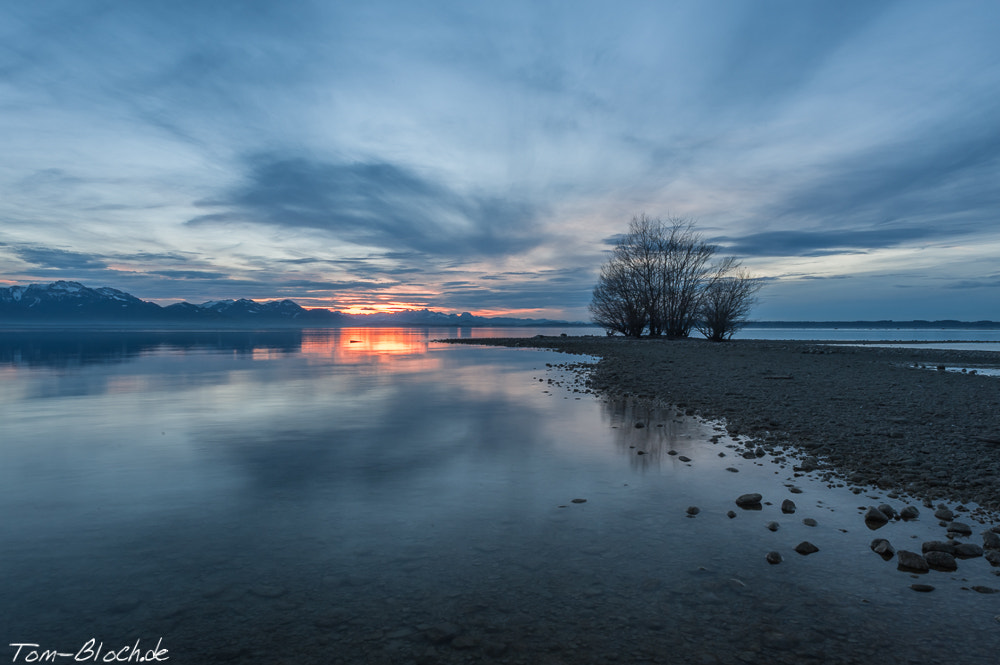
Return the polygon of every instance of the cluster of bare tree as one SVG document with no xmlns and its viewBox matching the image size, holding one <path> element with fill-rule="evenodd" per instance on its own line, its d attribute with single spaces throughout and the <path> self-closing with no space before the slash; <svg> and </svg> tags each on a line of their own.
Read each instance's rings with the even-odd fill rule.
<svg viewBox="0 0 1000 665">
<path fill-rule="evenodd" d="M 666 222 L 641 215 L 632 219 L 628 232 L 619 239 L 608 261 L 603 265 L 590 307 L 595 322 L 610 331 L 638 338 L 645 333 L 650 336 L 687 337 L 696 329 L 710 339 L 718 341 L 730 338 L 744 323 L 762 285 L 760 280 L 751 276 L 733 257 L 716 258 L 717 248 L 704 240 L 690 221 L 670 218 Z"/>
</svg>

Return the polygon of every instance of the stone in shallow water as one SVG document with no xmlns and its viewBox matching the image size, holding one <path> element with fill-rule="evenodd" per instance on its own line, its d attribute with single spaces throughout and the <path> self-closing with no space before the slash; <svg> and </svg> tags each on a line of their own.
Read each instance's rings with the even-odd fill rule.
<svg viewBox="0 0 1000 665">
<path fill-rule="evenodd" d="M 814 553 L 819 551 L 819 548 L 813 544 L 807 541 L 803 541 L 795 547 L 795 551 L 802 555 L 806 555 Z"/>
<path fill-rule="evenodd" d="M 905 506 L 900 512 L 900 517 L 904 520 L 908 520 L 917 519 L 919 515 L 919 511 L 916 507 L 910 506 Z"/>
<path fill-rule="evenodd" d="M 926 553 L 931 551 L 944 552 L 951 554 L 955 554 L 955 545 L 957 544 L 952 541 L 927 541 L 922 544 L 922 552 Z"/>
<path fill-rule="evenodd" d="M 796 505 L 793 500 L 788 499 L 782 500 L 781 509 L 782 513 L 789 514 L 793 514 L 796 510 Z"/>
<path fill-rule="evenodd" d="M 758 493 L 747 493 L 739 496 L 735 501 L 736 504 L 741 507 L 746 507 L 759 506 L 762 499 L 762 495 Z"/>
<path fill-rule="evenodd" d="M 991 531 L 986 531 L 982 533 L 983 541 L 983 546 L 985 549 L 996 550 L 1000 550 L 1000 535 Z"/>
<path fill-rule="evenodd" d="M 696 506 L 689 506 L 686 511 L 686 513 L 690 516 L 694 516 L 700 513 L 700 509 Z"/>
<path fill-rule="evenodd" d="M 957 569 L 957 563 L 954 556 L 946 552 L 934 551 L 929 551 L 924 554 L 924 558 L 929 567 L 941 571 L 952 571 Z"/>
<path fill-rule="evenodd" d="M 885 524 L 889 521 L 889 517 L 885 515 L 882 511 L 875 507 L 869 507 L 864 517 L 866 525 L 870 528 L 877 528 Z"/>
<path fill-rule="evenodd" d="M 775 551 L 772 551 L 767 553 L 765 558 L 768 563 L 773 565 L 781 563 L 783 559 L 780 553 Z"/>
<path fill-rule="evenodd" d="M 911 584 L 910 587 L 912 589 L 919 592 L 931 592 L 936 588 L 931 585 L 925 584 Z"/>
<path fill-rule="evenodd" d="M 973 543 L 960 543 L 955 546 L 955 556 L 963 558 L 973 558 L 983 556 L 983 549 L 979 546 Z"/>
<path fill-rule="evenodd" d="M 952 511 L 944 507 L 940 507 L 935 511 L 934 516 L 938 519 L 944 521 L 950 521 L 954 519 L 954 515 Z"/>
<path fill-rule="evenodd" d="M 571 500 L 571 502 L 577 504 L 581 504 L 587 502 L 587 499 L 579 498 L 575 498 Z"/>
<path fill-rule="evenodd" d="M 887 518 L 891 519 L 896 516 L 896 511 L 891 505 L 883 503 L 877 507 L 880 512 L 884 514 Z"/>
<path fill-rule="evenodd" d="M 900 570 L 914 572 L 929 572 L 929 567 L 927 561 L 919 554 L 905 550 L 901 550 L 897 552 L 898 567 Z"/>
<path fill-rule="evenodd" d="M 947 526 L 947 530 L 949 534 L 956 534 L 962 536 L 968 536 L 972 534 L 972 528 L 966 524 L 958 522 L 953 522 Z"/>
<path fill-rule="evenodd" d="M 777 531 L 779 528 L 779 524 L 775 521 L 770 521 L 765 524 L 765 528 L 773 532 Z"/>
<path fill-rule="evenodd" d="M 976 585 L 969 588 L 979 593 L 988 594 L 1000 593 L 1000 589 L 997 589 L 980 585 Z"/>
<path fill-rule="evenodd" d="M 449 642 L 459 635 L 460 630 L 455 624 L 447 623 L 442 623 L 432 627 L 425 632 L 426 638 L 433 644 L 438 645 L 445 644 Z"/>
<path fill-rule="evenodd" d="M 870 547 L 873 551 L 881 556 L 884 560 L 888 560 L 892 558 L 895 552 L 894 548 L 887 539 L 881 538 L 876 538 L 871 542 Z"/>
<path fill-rule="evenodd" d="M 803 520 L 803 524 L 807 526 L 814 527 L 818 525 L 818 521 L 812 518 L 804 518 Z"/>
</svg>

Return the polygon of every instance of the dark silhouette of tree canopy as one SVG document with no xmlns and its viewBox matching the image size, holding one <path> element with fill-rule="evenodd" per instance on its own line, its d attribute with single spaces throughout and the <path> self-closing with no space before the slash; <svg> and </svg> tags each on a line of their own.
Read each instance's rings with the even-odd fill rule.
<svg viewBox="0 0 1000 665">
<path fill-rule="evenodd" d="M 756 295 L 764 283 L 758 278 L 753 278 L 743 267 L 736 267 L 718 277 L 708 284 L 703 295 L 697 325 L 697 329 L 710 340 L 719 341 L 727 340 L 746 323 L 746 318 L 756 299 Z"/>
<path fill-rule="evenodd" d="M 595 322 L 609 331 L 639 338 L 646 331 L 650 336 L 687 337 L 695 327 L 711 339 L 728 339 L 744 321 L 760 285 L 731 257 L 715 260 L 717 248 L 704 240 L 690 221 L 674 218 L 663 221 L 643 214 L 632 218 L 628 231 L 619 238 L 607 262 L 603 265 L 590 307 Z"/>
</svg>

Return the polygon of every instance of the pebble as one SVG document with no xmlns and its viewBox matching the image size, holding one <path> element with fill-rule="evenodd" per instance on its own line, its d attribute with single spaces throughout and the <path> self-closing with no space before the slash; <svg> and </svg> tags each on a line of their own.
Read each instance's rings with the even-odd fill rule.
<svg viewBox="0 0 1000 665">
<path fill-rule="evenodd" d="M 768 563 L 773 565 L 781 563 L 783 559 L 780 553 L 776 551 L 772 551 L 767 553 L 765 558 Z"/>
<path fill-rule="evenodd" d="M 700 513 L 700 508 L 696 506 L 689 506 L 686 511 L 687 515 L 692 516 L 694 516 Z"/>
<path fill-rule="evenodd" d="M 869 507 L 864 516 L 864 519 L 867 525 L 871 528 L 877 528 L 885 524 L 889 521 L 889 517 L 885 515 L 882 511 L 875 507 Z"/>
<path fill-rule="evenodd" d="M 935 518 L 944 521 L 950 521 L 954 519 L 954 515 L 952 511 L 944 507 L 939 507 L 934 514 Z"/>
<path fill-rule="evenodd" d="M 432 644 L 439 645 L 448 643 L 460 634 L 460 630 L 456 625 L 449 623 L 442 623 L 429 628 L 424 634 Z"/>
<path fill-rule="evenodd" d="M 983 541 L 983 545 L 984 549 L 996 550 L 1000 550 L 1000 535 L 991 531 L 986 531 L 982 533 Z"/>
<path fill-rule="evenodd" d="M 777 531 L 779 529 L 779 525 L 778 522 L 774 521 L 770 521 L 765 524 L 765 528 L 773 532 Z"/>
<path fill-rule="evenodd" d="M 922 552 L 926 553 L 932 551 L 943 552 L 951 554 L 954 554 L 956 545 L 953 541 L 927 541 L 922 544 Z"/>
<path fill-rule="evenodd" d="M 804 518 L 802 521 L 804 525 L 811 527 L 814 527 L 818 525 L 818 521 L 812 518 Z"/>
<path fill-rule="evenodd" d="M 895 552 L 894 548 L 888 540 L 883 538 L 877 538 L 871 542 L 870 547 L 874 552 L 880 555 L 883 559 L 887 560 L 891 559 Z"/>
<path fill-rule="evenodd" d="M 739 496 L 735 501 L 738 506 L 743 507 L 759 506 L 762 499 L 762 495 L 758 493 L 747 493 Z"/>
<path fill-rule="evenodd" d="M 691 460 L 692 459 L 683 455 L 679 455 L 681 456 L 678 456 L 678 460 L 682 462 L 690 462 Z"/>
<path fill-rule="evenodd" d="M 916 507 L 910 506 L 906 506 L 899 512 L 901 519 L 906 520 L 910 520 L 917 519 L 919 515 L 919 511 Z"/>
<path fill-rule="evenodd" d="M 972 533 L 972 528 L 966 524 L 958 522 L 951 522 L 947 528 L 948 533 L 954 533 L 963 536 L 970 536 Z"/>
<path fill-rule="evenodd" d="M 575 498 L 571 500 L 572 503 L 579 504 L 586 503 L 588 499 L 579 498 Z"/>
<path fill-rule="evenodd" d="M 796 509 L 796 505 L 793 500 L 788 499 L 784 499 L 781 504 L 781 509 L 782 513 L 787 514 L 791 514 L 795 513 Z"/>
<path fill-rule="evenodd" d="M 934 586 L 926 584 L 911 584 L 910 587 L 912 590 L 920 592 L 932 592 L 935 588 Z"/>
<path fill-rule="evenodd" d="M 898 550 L 897 555 L 898 567 L 900 570 L 916 572 L 928 572 L 929 568 L 928 564 L 924 557 L 919 554 L 905 550 Z"/>
<path fill-rule="evenodd" d="M 794 548 L 799 554 L 806 555 L 820 551 L 818 547 L 808 541 L 803 541 Z"/>
<path fill-rule="evenodd" d="M 960 543 L 955 546 L 955 556 L 963 558 L 974 558 L 983 556 L 983 549 L 979 546 L 973 543 Z"/>
<path fill-rule="evenodd" d="M 936 570 L 947 571 L 952 571 L 957 569 L 957 563 L 954 556 L 946 552 L 936 551 L 929 551 L 924 554 L 923 557 L 929 567 Z"/>
<path fill-rule="evenodd" d="M 883 503 L 878 506 L 878 510 L 891 520 L 896 517 L 897 513 L 891 505 Z"/>
</svg>

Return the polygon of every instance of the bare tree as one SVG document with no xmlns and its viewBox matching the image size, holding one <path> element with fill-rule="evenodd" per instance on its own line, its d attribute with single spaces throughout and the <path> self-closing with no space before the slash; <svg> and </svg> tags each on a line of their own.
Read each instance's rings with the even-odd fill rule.
<svg viewBox="0 0 1000 665">
<path fill-rule="evenodd" d="M 709 337 L 716 334 L 715 321 L 709 326 L 707 312 L 711 311 L 713 317 L 724 314 L 719 308 L 725 307 L 728 312 L 719 339 L 727 339 L 741 323 L 753 302 L 753 297 L 760 286 L 739 269 L 739 264 L 731 257 L 715 260 L 717 247 L 706 242 L 690 221 L 671 217 L 665 222 L 642 214 L 632 218 L 628 231 L 619 238 L 608 260 L 604 265 L 590 307 L 595 322 L 611 331 L 637 337 L 648 331 L 649 336 L 688 337 L 696 327 Z M 746 291 L 750 284 L 758 285 L 740 298 L 733 280 Z"/>
<path fill-rule="evenodd" d="M 589 308 L 593 316 L 594 322 L 611 332 L 617 332 L 627 336 L 640 337 L 646 326 L 646 311 L 643 301 L 642 291 L 639 281 L 627 265 L 613 256 L 602 268 L 598 285 L 594 288 L 592 301 Z"/>
<path fill-rule="evenodd" d="M 688 337 L 695 325 L 704 288 L 718 268 L 711 263 L 717 248 L 707 243 L 695 230 L 692 222 L 681 219 L 672 218 L 664 229 L 661 253 L 663 257 L 663 268 L 661 273 L 663 297 L 659 305 L 660 309 L 659 317 L 662 323 L 664 333 L 669 337 L 679 338 Z"/>
<path fill-rule="evenodd" d="M 756 301 L 756 295 L 763 285 L 761 280 L 752 276 L 743 268 L 731 260 L 730 265 L 721 270 L 706 287 L 702 299 L 697 326 L 698 330 L 709 339 L 715 341 L 727 340 L 746 323 L 746 318 Z"/>
</svg>

